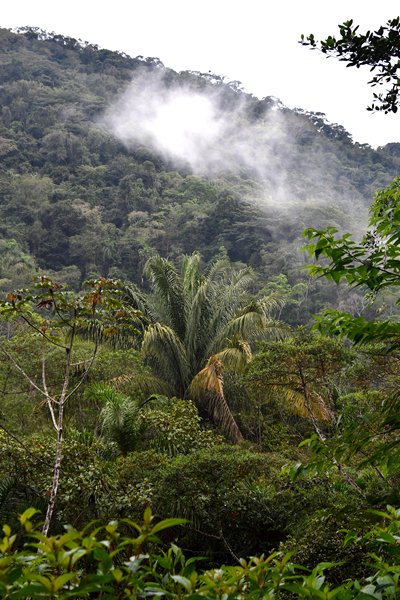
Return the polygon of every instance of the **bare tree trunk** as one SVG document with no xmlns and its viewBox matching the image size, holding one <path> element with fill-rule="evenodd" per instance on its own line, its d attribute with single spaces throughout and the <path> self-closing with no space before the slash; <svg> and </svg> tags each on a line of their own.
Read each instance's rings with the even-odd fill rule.
<svg viewBox="0 0 400 600">
<path fill-rule="evenodd" d="M 73 331 L 71 339 L 70 347 L 66 349 L 67 355 L 67 360 L 62 390 L 59 401 L 58 410 L 57 433 L 57 441 L 55 458 L 53 472 L 52 484 L 47 509 L 45 521 L 42 530 L 43 535 L 47 535 L 48 533 L 55 506 L 59 484 L 61 470 L 63 435 L 63 428 L 64 408 L 67 396 L 71 367 L 72 349 L 74 333 Z"/>
<path fill-rule="evenodd" d="M 48 533 L 55 506 L 59 483 L 61 469 L 63 434 L 63 419 L 64 405 L 60 405 L 59 412 L 57 435 L 57 441 L 56 452 L 53 471 L 52 485 L 50 493 L 50 497 L 48 502 L 46 516 L 42 531 L 43 535 L 47 535 Z"/>
</svg>

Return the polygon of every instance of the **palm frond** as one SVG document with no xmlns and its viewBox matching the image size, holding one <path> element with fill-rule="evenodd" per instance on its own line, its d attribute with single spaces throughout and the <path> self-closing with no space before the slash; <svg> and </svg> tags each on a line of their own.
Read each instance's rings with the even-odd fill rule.
<svg viewBox="0 0 400 600">
<path fill-rule="evenodd" d="M 216 355 L 209 358 L 205 367 L 195 375 L 187 391 L 194 399 L 201 400 L 205 398 L 208 400 L 208 407 L 214 420 L 221 425 L 224 432 L 233 443 L 239 443 L 243 438 L 238 426 L 228 405 L 224 393 L 224 388 L 223 373 L 224 365 L 221 359 Z"/>
<path fill-rule="evenodd" d="M 162 303 L 167 318 L 171 326 L 182 340 L 185 333 L 185 309 L 184 294 L 181 279 L 174 266 L 171 262 L 159 256 L 153 256 L 147 262 L 145 266 L 145 272 L 151 282 L 154 291 Z"/>
<path fill-rule="evenodd" d="M 258 302 L 254 302 L 241 310 L 237 316 L 229 321 L 224 331 L 231 336 L 235 334 L 245 338 L 248 338 L 265 329 L 267 324 L 267 318 L 262 306 Z"/>
<path fill-rule="evenodd" d="M 329 422 L 333 420 L 333 414 L 329 407 L 324 400 L 321 395 L 314 390 L 308 390 L 306 399 L 303 391 L 294 387 L 276 386 L 272 386 L 272 389 L 275 393 L 284 403 L 287 408 L 293 413 L 306 418 L 324 422 Z"/>
<path fill-rule="evenodd" d="M 240 310 L 235 317 L 228 321 L 215 338 L 209 348 L 209 352 L 214 351 L 214 352 L 225 345 L 227 339 L 237 336 L 250 342 L 262 337 L 266 337 L 275 339 L 284 337 L 288 329 L 286 325 L 279 321 L 271 319 L 268 314 L 267 308 L 262 300 L 255 300 Z"/>
<path fill-rule="evenodd" d="M 143 321 L 149 323 L 156 321 L 156 316 L 147 296 L 141 292 L 141 291 L 135 284 L 126 282 L 121 282 L 120 287 L 122 294 L 124 305 L 141 312 L 143 316 Z"/>
<path fill-rule="evenodd" d="M 109 383 L 118 390 L 123 389 L 128 384 L 133 384 L 135 389 L 137 389 L 144 395 L 149 395 L 150 393 L 170 395 L 173 391 L 172 389 L 165 380 L 149 373 L 124 373 L 124 374 L 114 377 L 109 380 Z"/>
<path fill-rule="evenodd" d="M 184 256 L 182 263 L 182 283 L 185 296 L 190 304 L 204 278 L 201 274 L 200 269 L 201 256 L 198 252 L 194 252 L 191 256 Z"/>
<path fill-rule="evenodd" d="M 229 309 L 236 311 L 243 302 L 244 295 L 247 293 L 250 286 L 255 281 L 255 273 L 250 267 L 246 267 L 237 271 L 233 271 L 228 278 L 226 271 L 223 281 L 223 285 L 217 285 L 219 293 L 218 300 L 218 305 L 221 311 L 229 311 Z"/>
<path fill-rule="evenodd" d="M 210 281 L 214 281 L 217 278 L 222 276 L 226 274 L 227 270 L 231 268 L 231 264 L 230 260 L 226 257 L 220 258 L 210 263 L 206 271 L 206 276 Z"/>
<path fill-rule="evenodd" d="M 222 361 L 226 369 L 236 372 L 243 370 L 246 365 L 252 360 L 252 354 L 250 344 L 242 338 L 236 336 L 232 340 L 228 340 L 228 346 L 215 355 Z"/>
<path fill-rule="evenodd" d="M 278 292 L 274 292 L 258 299 L 258 303 L 262 306 L 265 314 L 271 318 L 276 313 L 280 313 L 284 307 L 286 302 L 284 297 Z"/>
<path fill-rule="evenodd" d="M 95 402 L 102 405 L 109 401 L 113 403 L 118 392 L 114 387 L 102 382 L 97 382 L 91 384 L 87 386 L 84 393 L 85 399 L 91 402 Z"/>
<path fill-rule="evenodd" d="M 273 319 L 267 318 L 264 329 L 254 333 L 254 334 L 248 338 L 253 342 L 257 340 L 281 340 L 289 336 L 291 332 L 291 330 L 289 326 L 283 322 L 277 319 Z"/>
<path fill-rule="evenodd" d="M 247 294 L 248 287 L 254 280 L 254 274 L 251 269 L 246 268 L 232 274 L 230 279 L 219 284 L 214 282 L 213 309 L 210 327 L 216 337 L 218 337 L 219 333 L 225 326 L 228 322 L 232 320 L 245 305 L 249 298 Z"/>
<path fill-rule="evenodd" d="M 224 366 L 222 360 L 216 355 L 214 355 L 209 358 L 205 367 L 195 375 L 188 389 L 189 395 L 196 399 L 200 399 L 206 391 L 215 396 L 224 394 L 223 383 L 223 370 Z"/>
<path fill-rule="evenodd" d="M 109 345 L 114 348 L 125 348 L 134 346 L 137 339 L 141 337 L 146 323 L 146 319 L 141 311 L 128 306 L 123 309 L 123 316 L 118 319 L 118 325 L 117 327 L 114 320 L 108 321 L 102 318 L 83 321 L 78 323 L 78 332 L 84 339 L 88 339 L 99 343 L 103 343 Z"/>
<path fill-rule="evenodd" d="M 211 329 L 212 311 L 212 301 L 210 297 L 210 281 L 206 278 L 198 288 L 190 304 L 187 308 L 187 313 L 186 317 L 187 321 L 185 343 L 191 362 L 191 366 L 194 371 L 198 370 L 202 361 L 204 361 L 205 352 L 210 340 L 214 333 Z"/>
<path fill-rule="evenodd" d="M 127 396 L 123 395 L 110 385 L 100 384 L 94 384 L 88 388 L 86 392 L 88 399 L 92 399 L 100 402 L 103 406 L 100 413 L 101 426 L 102 434 L 112 441 L 116 443 L 123 456 L 135 449 L 139 439 L 141 431 L 141 424 L 138 418 L 139 409 L 137 403 Z"/>
<path fill-rule="evenodd" d="M 174 330 L 170 327 L 157 323 L 148 327 L 145 333 L 142 345 L 142 351 L 145 357 L 151 357 L 155 359 L 164 378 L 173 385 L 183 395 L 190 378 L 190 371 L 189 364 L 185 347 Z"/>
</svg>

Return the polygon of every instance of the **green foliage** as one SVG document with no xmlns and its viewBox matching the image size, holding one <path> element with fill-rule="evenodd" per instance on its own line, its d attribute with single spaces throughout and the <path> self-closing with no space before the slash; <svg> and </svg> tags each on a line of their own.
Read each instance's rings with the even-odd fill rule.
<svg viewBox="0 0 400 600">
<path fill-rule="evenodd" d="M 116 281 L 103 279 L 93 280 L 87 282 L 88 291 L 82 294 L 77 294 L 46 276 L 41 276 L 31 289 L 21 289 L 14 292 L 9 292 L 5 300 L 0 303 L 1 315 L 3 319 L 18 319 L 26 323 L 34 332 L 51 345 L 65 349 L 69 348 L 70 336 L 79 332 L 86 333 L 98 340 L 98 336 L 106 338 L 113 336 L 117 331 L 117 326 L 136 334 L 137 330 L 133 324 L 136 318 L 140 318 L 140 314 L 136 312 L 129 312 L 121 310 L 120 295 Z"/>
<path fill-rule="evenodd" d="M 396 399 L 388 403 L 389 394 L 398 387 L 397 356 L 356 359 L 337 342 L 301 331 L 286 340 L 264 344 L 259 355 L 250 362 L 257 338 L 277 330 L 270 314 L 287 317 L 291 323 L 307 322 L 314 309 L 352 300 L 300 275 L 299 231 L 313 221 L 318 254 L 334 262 L 329 278 L 367 285 L 374 293 L 397 285 L 399 181 L 377 195 L 368 236 L 359 244 L 326 229 L 331 218 L 339 231 L 348 219 L 360 219 L 372 189 L 388 183 L 400 166 L 397 144 L 377 151 L 353 143 L 344 128 L 329 124 L 323 114 L 288 110 L 267 99 L 260 102 L 217 77 L 168 70 L 156 59 L 134 59 L 75 40 L 27 28 L 19 35 L 0 30 L 0 195 L 0 288 L 21 287 L 2 303 L 0 450 L 0 516 L 14 526 L 17 512 L 32 504 L 41 509 L 51 494 L 55 451 L 62 462 L 52 530 L 60 536 L 31 538 L 36 546 L 26 546 L 5 526 L 0 544 L 0 585 L 9 597 L 96 597 L 237 598 L 280 597 L 341 598 L 396 597 L 396 560 L 375 544 L 379 536 L 391 546 L 398 533 L 394 524 L 365 540 L 367 500 L 381 510 L 386 502 L 397 503 L 398 424 Z M 140 73 L 154 72 L 163 84 L 217 93 L 230 118 L 241 105 L 241 124 L 250 127 L 272 161 L 261 175 L 247 168 L 204 180 L 183 167 L 178 171 L 144 147 L 125 148 L 93 123 L 132 79 L 137 83 Z M 187 516 L 191 522 L 179 534 L 191 557 L 187 561 L 178 547 L 164 545 L 178 535 L 178 528 L 165 532 L 146 510 L 144 527 L 126 521 L 60 533 L 62 521 L 80 527 L 92 519 L 138 518 L 150 505 L 160 516 Z M 228 422 L 233 412 L 243 433 L 268 453 L 221 445 L 222 439 L 212 430 L 202 430 L 196 405 L 187 397 L 195 399 L 202 417 L 207 416 L 233 434 Z M 380 321 L 370 333 L 357 321 L 354 327 L 363 340 L 380 337 L 397 344 L 397 323 Z M 305 571 L 282 554 L 237 561 L 241 556 L 275 550 L 282 541 L 311 570 Z M 204 551 L 211 567 L 225 560 L 239 564 L 198 573 L 194 554 Z M 354 526 L 356 543 L 341 551 L 340 528 Z M 338 473 L 334 462 L 344 465 L 363 493 L 361 497 Z M 313 437 L 296 449 L 300 435 L 310 435 L 310 419 L 328 438 Z M 39 268 L 49 272 L 34 290 L 22 288 Z M 97 275 L 134 280 L 146 290 L 126 283 L 124 299 L 116 282 Z M 375 575 L 366 567 L 365 554 L 371 550 L 380 555 Z M 284 462 L 296 459 L 292 481 L 280 473 Z M 264 135 L 272 107 L 277 137 Z M 102 342 L 117 340 L 138 350 L 100 346 Z M 148 364 L 144 366 L 135 341 L 143 338 Z M 77 290 L 88 275 L 93 289 L 73 293 L 64 283 Z M 63 424 L 52 418 L 67 399 Z M 288 185 L 284 193 L 277 192 L 277 176 Z M 314 565 L 321 560 L 346 563 L 342 566 Z M 349 559 L 362 564 L 354 577 Z M 284 153 L 287 172 L 279 164 L 279 152 Z M 32 534 L 29 512 L 22 520 Z M 164 543 L 156 549 L 157 526 Z M 391 511 L 378 519 L 396 521 Z M 303 464 L 313 454 L 314 469 Z M 151 366 L 165 381 L 150 374 Z M 145 264 L 149 281 L 141 278 Z M 343 324 L 349 333 L 354 320 Z M 186 399 L 166 399 L 174 393 Z"/>
<path fill-rule="evenodd" d="M 112 476 L 112 468 L 103 458 L 108 450 L 104 443 L 92 439 L 86 440 L 82 436 L 71 431 L 64 439 L 63 448 L 63 459 L 53 528 L 56 530 L 60 522 L 69 522 L 82 524 L 102 514 L 102 498 L 106 500 L 115 488 Z M 48 433 L 24 438 L 26 443 L 22 446 L 16 439 L 12 439 L 2 431 L 0 437 L 0 462 L 3 473 L 14 479 L 22 486 L 34 490 L 42 503 L 47 503 L 51 487 L 54 455 L 56 450 L 56 440 Z M 11 521 L 15 516 L 16 511 L 21 509 L 22 498 L 18 504 L 3 504 L 6 520 Z M 23 508 L 30 506 L 28 501 Z"/>
<path fill-rule="evenodd" d="M 376 343 L 375 354 L 382 357 L 383 372 L 380 377 L 379 385 L 381 393 L 377 400 L 381 403 L 372 410 L 366 405 L 358 416 L 348 419 L 349 413 L 344 399 L 344 419 L 328 444 L 323 444 L 314 436 L 308 443 L 314 454 L 314 465 L 322 469 L 326 466 L 326 455 L 335 461 L 350 460 L 355 462 L 373 465 L 381 480 L 381 494 L 395 493 L 395 487 L 390 491 L 390 478 L 396 478 L 399 469 L 398 446 L 398 393 L 396 389 L 397 370 L 395 364 L 400 332 L 397 320 L 371 321 L 336 311 L 327 311 L 318 318 L 318 326 L 330 334 L 344 336 L 358 344 Z M 399 178 L 389 186 L 377 193 L 372 207 L 368 231 L 360 243 L 353 241 L 348 233 L 338 238 L 335 229 L 320 230 L 310 229 L 304 233 L 313 242 L 307 246 L 311 256 L 318 260 L 322 257 L 328 259 L 326 263 L 310 265 L 311 272 L 315 275 L 323 276 L 338 283 L 344 278 L 352 286 L 365 286 L 374 296 L 389 287 L 396 291 L 399 281 L 400 258 L 399 253 Z M 383 373 L 390 373 L 386 383 L 382 386 Z M 388 357 L 384 358 L 390 351 L 393 355 L 392 360 Z M 369 397 L 364 395 L 364 402 Z"/>
<path fill-rule="evenodd" d="M 197 410 L 191 401 L 176 400 L 170 401 L 155 400 L 144 405 L 139 412 L 133 401 L 127 401 L 128 409 L 134 407 L 133 433 L 126 423 L 110 422 L 111 432 L 98 438 L 89 431 L 76 431 L 71 425 L 67 426 L 63 446 L 63 459 L 59 485 L 59 495 L 56 507 L 56 522 L 65 521 L 80 523 L 95 517 L 112 518 L 128 515 L 138 518 L 144 507 L 152 503 L 163 480 L 163 471 L 172 456 L 194 453 L 201 448 L 212 448 L 221 443 L 222 438 L 211 431 L 204 431 L 200 426 Z M 9 523 L 15 516 L 15 510 L 35 498 L 36 505 L 41 507 L 47 497 L 51 482 L 52 459 L 56 444 L 48 430 L 32 436 L 24 435 L 22 444 L 15 438 L 10 438 L 5 431 L 0 431 L 0 465 L 4 478 L 4 486 L 9 482 L 18 482 L 7 494 L 8 487 L 4 488 L 4 500 L 0 513 Z M 110 435 L 116 431 L 115 437 Z"/>
<path fill-rule="evenodd" d="M 195 452 L 202 448 L 209 448 L 223 442 L 223 438 L 212 431 L 202 429 L 200 424 L 201 418 L 196 407 L 192 401 L 174 398 L 170 399 L 162 396 L 151 396 L 141 403 L 129 397 L 122 394 L 110 386 L 102 384 L 93 384 L 86 389 L 85 395 L 87 399 L 99 403 L 101 407 L 100 415 L 101 431 L 105 440 L 115 443 L 123 457 L 134 450 L 153 448 L 170 456 Z"/>
<path fill-rule="evenodd" d="M 32 520 L 36 510 L 29 509 L 19 517 L 27 541 L 21 550 L 15 548 L 16 536 L 8 525 L 4 525 L 1 545 L 0 584 L 3 595 L 15 598 L 26 597 L 63 599 L 84 597 L 103 598 L 141 598 L 157 596 L 173 599 L 195 600 L 224 598 L 228 600 L 245 597 L 253 599 L 292 597 L 301 598 L 351 600 L 366 598 L 389 600 L 396 597 L 399 591 L 398 570 L 398 544 L 399 522 L 398 511 L 388 506 L 388 512 L 379 514 L 384 521 L 361 537 L 349 532 L 346 538 L 346 544 L 355 543 L 374 551 L 370 571 L 364 578 L 345 580 L 334 586 L 327 581 L 327 574 L 336 564 L 327 562 L 319 564 L 311 570 L 292 562 L 290 554 L 275 553 L 246 560 L 242 558 L 236 566 L 225 566 L 205 571 L 197 570 L 198 558 L 186 559 L 181 550 L 173 543 L 163 550 L 161 541 L 163 533 L 185 523 L 182 519 L 169 519 L 156 522 L 149 508 L 145 511 L 142 525 L 129 520 L 112 521 L 105 526 L 88 526 L 81 532 L 69 526 L 64 534 L 47 538 L 35 531 Z"/>
<path fill-rule="evenodd" d="M 141 428 L 139 418 L 139 408 L 137 404 L 128 397 L 122 394 L 112 387 L 108 385 L 98 384 L 94 384 L 86 389 L 86 395 L 89 400 L 93 400 L 98 402 L 103 406 L 100 413 L 101 429 L 103 434 L 108 439 L 116 443 L 122 455 L 125 456 L 137 446 L 141 433 Z"/>
<path fill-rule="evenodd" d="M 309 240 L 316 240 L 307 246 L 310 255 L 318 259 L 325 256 L 328 260 L 328 264 L 315 264 L 310 266 L 311 273 L 315 276 L 323 276 L 338 283 L 344 278 L 351 286 L 366 286 L 374 295 L 387 287 L 399 286 L 400 251 L 398 222 L 400 218 L 399 202 L 400 198 L 400 179 L 396 178 L 390 186 L 377 193 L 372 207 L 368 231 L 360 243 L 352 240 L 349 233 L 337 238 L 337 229 L 331 228 L 324 230 L 309 229 L 304 232 Z M 338 334 L 345 333 L 349 338 L 358 343 L 364 343 L 372 341 L 386 341 L 391 349 L 397 348 L 400 329 L 395 321 L 368 322 L 361 317 L 356 319 L 349 315 L 335 311 L 328 311 L 322 321 L 327 327 L 330 333 Z"/>
<path fill-rule="evenodd" d="M 292 484 L 285 478 L 279 477 L 284 459 L 282 455 L 275 453 L 262 453 L 225 445 L 174 458 L 164 469 L 154 489 L 153 507 L 160 514 L 185 516 L 190 522 L 180 542 L 185 547 L 208 555 L 214 564 L 222 556 L 230 562 L 236 557 L 274 549 L 291 533 L 299 535 L 306 515 L 311 514 L 334 501 L 335 495 L 328 482 L 321 479 L 306 483 Z"/>
<path fill-rule="evenodd" d="M 45 522 L 43 526 L 43 535 L 48 533 L 56 502 L 61 471 L 64 425 L 64 413 L 66 404 L 83 383 L 94 361 L 100 340 L 114 335 L 120 327 L 131 332 L 137 332 L 131 320 L 140 316 L 137 312 L 123 310 L 119 301 L 115 281 L 100 279 L 88 283 L 91 289 L 85 294 L 76 294 L 43 275 L 32 289 L 23 289 L 8 293 L 5 301 L 0 302 L 0 314 L 4 320 L 11 319 L 19 320 L 28 326 L 29 331 L 41 340 L 41 381 L 39 386 L 19 363 L 19 359 L 7 348 L 7 340 L 3 340 L 0 351 L 9 361 L 11 367 L 39 394 L 49 413 L 56 437 L 56 446 L 53 462 L 53 473 Z M 77 382 L 73 381 L 72 374 L 74 366 L 72 362 L 75 343 L 79 333 L 85 333 L 92 339 L 93 347 L 89 360 L 83 364 L 82 371 Z M 61 380 L 55 388 L 48 388 L 46 369 L 46 348 L 63 350 L 65 354 Z"/>
<path fill-rule="evenodd" d="M 359 67 L 365 65 L 375 72 L 370 82 L 371 86 L 384 85 L 389 88 L 383 93 L 373 93 L 374 102 L 367 110 L 373 110 L 396 113 L 398 109 L 399 83 L 399 66 L 400 52 L 399 48 L 400 30 L 400 17 L 396 17 L 373 31 L 367 31 L 364 35 L 358 32 L 360 26 L 354 26 L 353 20 L 346 21 L 339 26 L 340 37 L 330 36 L 324 41 L 318 42 L 312 33 L 306 37 L 301 35 L 302 45 L 309 45 L 313 48 L 319 47 L 322 52 L 326 54 L 336 56 L 342 61 L 346 62 L 348 66 L 354 66 Z"/>
<path fill-rule="evenodd" d="M 333 218 L 336 226 L 341 227 L 351 219 L 358 222 L 373 189 L 387 184 L 398 172 L 399 160 L 395 145 L 378 151 L 352 143 L 349 135 L 342 127 L 328 123 L 324 115 L 300 110 L 292 111 L 268 98 L 261 101 L 224 83 L 223 78 L 192 72 L 176 73 L 153 58 L 133 58 L 65 37 L 26 27 L 18 34 L 1 29 L 0 75 L 0 191 L 2 199 L 0 210 L 0 233 L 4 239 L 14 239 L 23 253 L 57 280 L 65 276 L 76 289 L 86 277 L 118 277 L 141 283 L 142 269 L 147 259 L 155 252 L 174 260 L 198 250 L 208 262 L 225 250 L 230 260 L 248 263 L 267 279 L 283 272 L 291 285 L 304 280 L 299 269 L 304 260 L 298 250 L 302 228 L 311 222 L 323 228 Z M 140 77 L 154 75 L 168 89 L 185 87 L 219 97 L 221 108 L 231 121 L 236 107 L 242 106 L 238 125 L 251 128 L 252 136 L 271 158 L 266 169 L 243 167 L 205 179 L 168 163 L 150 149 L 136 146 L 128 149 L 94 124 L 110 104 L 124 92 L 131 81 L 140 86 Z M 294 323 L 307 322 L 313 309 L 335 299 L 319 288 L 316 295 L 303 297 L 302 311 L 294 311 Z M 21 285 L 27 285 L 31 272 L 20 268 Z M 273 113 L 273 135 L 269 135 L 268 122 Z M 285 180 L 285 191 L 276 183 Z"/>
<path fill-rule="evenodd" d="M 191 525 L 186 533 L 184 543 L 186 547 L 202 548 L 200 552 L 218 556 L 221 552 L 229 559 L 233 558 L 227 548 L 231 547 L 234 553 L 244 555 L 251 552 L 254 547 L 266 544 L 271 531 L 279 531 L 279 526 L 269 515 L 267 524 L 265 518 L 271 508 L 267 513 L 254 503 L 253 485 L 264 473 L 273 482 L 279 474 L 279 458 L 270 457 L 229 446 L 221 446 L 175 458 L 168 466 L 157 489 L 154 504 L 155 508 L 163 514 L 181 515 L 189 519 Z M 274 492 L 270 489 L 266 496 L 270 499 Z M 269 548 L 275 543 L 270 539 Z"/>
<path fill-rule="evenodd" d="M 337 283 L 344 278 L 352 285 L 364 285 L 374 292 L 379 291 L 388 286 L 399 285 L 399 236 L 398 223 L 400 219 L 400 178 L 396 178 L 391 185 L 376 193 L 371 210 L 368 231 L 360 244 L 352 240 L 350 234 L 346 234 L 337 239 L 335 235 L 337 231 L 331 227 L 326 230 L 307 229 L 305 235 L 309 238 L 317 241 L 307 246 L 309 253 L 317 259 L 321 256 L 327 257 L 331 262 L 329 267 L 317 266 L 310 267 L 313 275 L 324 275 Z"/>
<path fill-rule="evenodd" d="M 196 407 L 192 401 L 173 398 L 160 406 L 150 404 L 148 408 L 141 411 L 140 417 L 143 429 L 144 442 L 161 452 L 166 453 L 170 456 L 192 453 L 204 448 L 211 448 L 223 442 L 223 438 L 212 431 L 202 429 L 200 424 L 201 418 Z"/>
<path fill-rule="evenodd" d="M 2 239 L 0 242 L 0 287 L 4 292 L 20 287 L 34 277 L 36 270 L 35 260 L 28 254 L 23 252 L 19 244 L 14 239 Z"/>
<path fill-rule="evenodd" d="M 345 385 L 347 367 L 352 359 L 351 353 L 338 342 L 310 332 L 300 328 L 285 340 L 261 344 L 259 352 L 249 366 L 245 379 L 251 395 L 256 398 L 260 405 L 262 415 L 268 415 L 268 410 L 273 410 L 274 404 L 281 408 L 280 419 L 284 419 L 284 411 L 304 417 L 313 422 L 317 421 L 328 426 L 334 420 L 335 402 L 339 388 Z"/>
</svg>

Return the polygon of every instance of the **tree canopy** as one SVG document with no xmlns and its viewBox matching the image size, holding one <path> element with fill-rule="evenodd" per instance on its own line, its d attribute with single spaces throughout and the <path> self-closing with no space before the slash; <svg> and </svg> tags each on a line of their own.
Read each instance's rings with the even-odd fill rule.
<svg viewBox="0 0 400 600">
<path fill-rule="evenodd" d="M 373 87 L 382 86 L 388 88 L 383 92 L 373 93 L 373 102 L 368 110 L 382 111 L 386 114 L 390 112 L 396 113 L 398 109 L 400 87 L 399 82 L 400 60 L 400 17 L 396 17 L 375 30 L 364 33 L 359 33 L 359 25 L 355 26 L 352 20 L 346 21 L 339 26 L 340 37 L 330 35 L 324 41 L 316 41 L 314 34 L 301 37 L 301 43 L 319 49 L 325 54 L 336 56 L 342 61 L 346 62 L 348 67 L 354 67 L 368 66 L 374 74 L 369 82 Z"/>
</svg>

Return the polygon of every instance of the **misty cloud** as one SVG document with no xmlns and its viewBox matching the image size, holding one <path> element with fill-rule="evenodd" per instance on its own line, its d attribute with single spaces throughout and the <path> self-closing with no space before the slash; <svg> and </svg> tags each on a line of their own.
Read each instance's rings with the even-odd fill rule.
<svg viewBox="0 0 400 600">
<path fill-rule="evenodd" d="M 245 115 L 245 98 L 228 111 L 224 105 L 223 91 L 217 87 L 200 90 L 192 89 L 189 85 L 169 87 L 165 84 L 161 75 L 152 73 L 135 79 L 125 92 L 106 112 L 102 119 L 102 125 L 130 148 L 139 145 L 146 145 L 169 160 L 175 161 L 177 165 L 188 165 L 196 173 L 204 175 L 214 175 L 222 172 L 233 172 L 243 167 L 257 172 L 260 177 L 265 176 L 265 169 L 269 172 L 274 161 L 272 150 L 274 139 L 282 138 L 283 133 L 277 124 L 250 125 Z"/>
<path fill-rule="evenodd" d="M 344 211 L 347 205 L 357 214 L 358 225 L 367 218 L 366 201 L 356 189 L 345 189 L 337 179 L 335 168 L 331 168 L 333 157 L 328 140 L 322 148 L 317 127 L 307 115 L 306 111 L 289 111 L 278 101 L 264 102 L 264 111 L 255 118 L 249 115 L 249 97 L 227 90 L 225 86 L 202 81 L 194 77 L 187 83 L 177 76 L 171 83 L 165 83 L 165 70 L 137 75 L 126 90 L 107 110 L 99 124 L 131 149 L 145 145 L 177 167 L 189 167 L 194 174 L 210 177 L 226 177 L 232 180 L 240 176 L 241 196 L 262 206 L 291 207 L 291 216 L 295 219 L 295 205 L 305 211 L 317 206 L 332 206 L 334 210 Z M 246 189 L 245 181 L 250 181 Z"/>
</svg>

